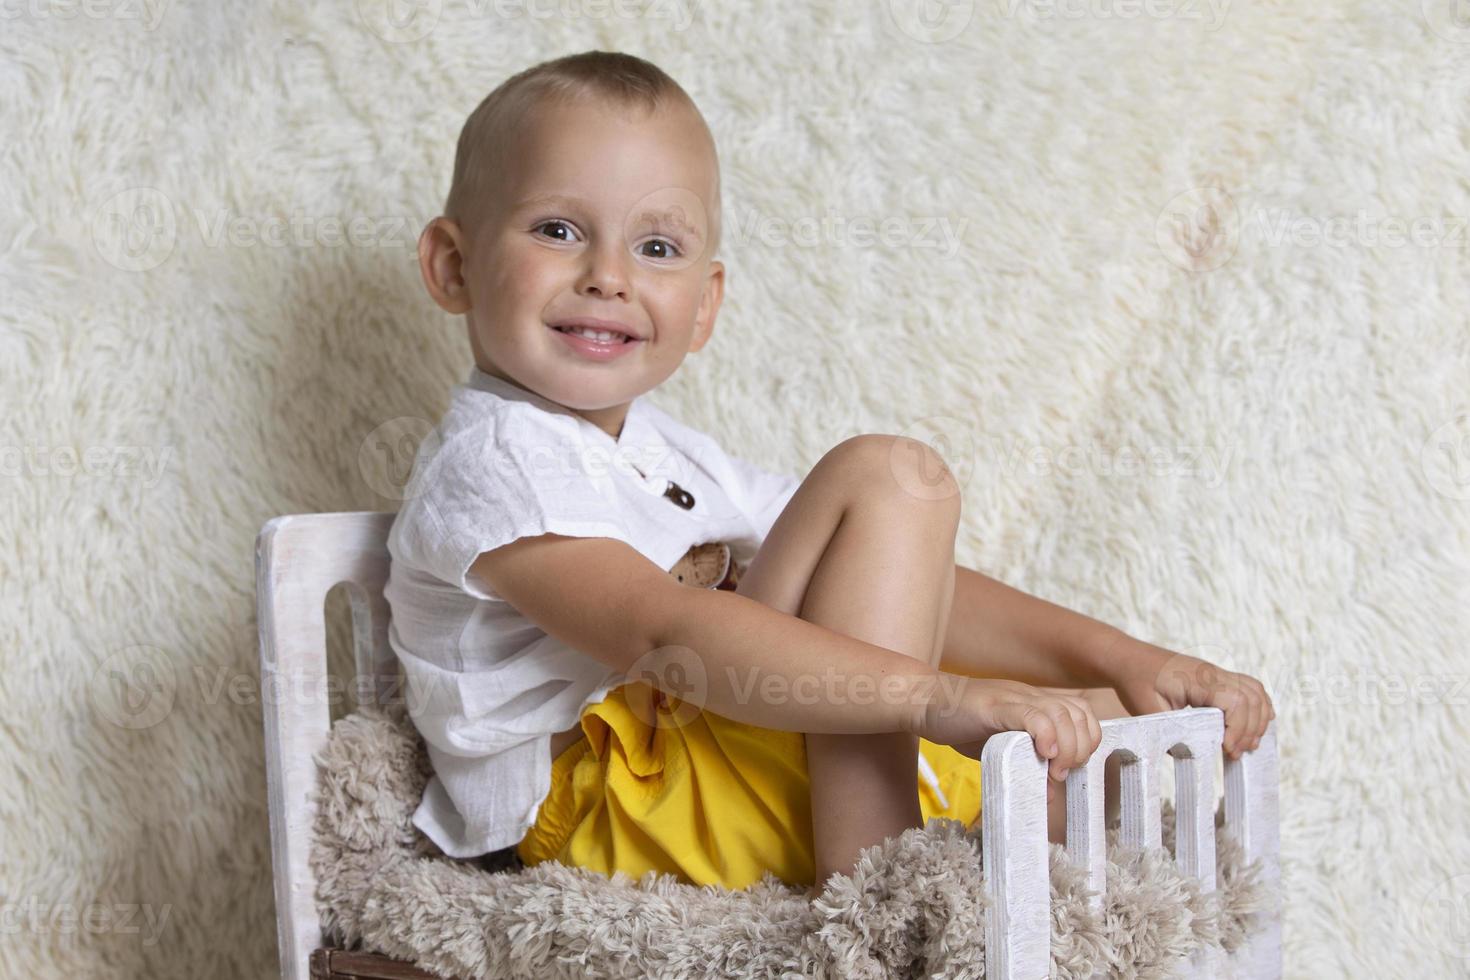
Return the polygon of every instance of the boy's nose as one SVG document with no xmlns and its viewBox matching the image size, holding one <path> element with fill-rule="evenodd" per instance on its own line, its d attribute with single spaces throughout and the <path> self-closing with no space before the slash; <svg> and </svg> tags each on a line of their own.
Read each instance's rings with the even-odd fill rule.
<svg viewBox="0 0 1470 980">
<path fill-rule="evenodd" d="M 599 295 L 605 298 L 615 296 L 627 299 L 628 285 L 626 272 L 622 265 L 623 259 L 613 252 L 613 246 L 589 251 L 587 265 L 578 289 L 579 293 Z"/>
</svg>

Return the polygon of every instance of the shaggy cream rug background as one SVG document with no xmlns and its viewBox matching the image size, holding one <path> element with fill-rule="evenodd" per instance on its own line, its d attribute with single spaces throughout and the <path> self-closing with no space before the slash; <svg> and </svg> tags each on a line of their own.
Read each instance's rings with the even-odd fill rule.
<svg viewBox="0 0 1470 980">
<path fill-rule="evenodd" d="M 276 970 L 253 594 L 253 538 L 278 513 L 394 508 L 403 464 L 471 362 L 461 323 L 442 317 L 420 288 L 412 244 L 441 203 L 462 118 L 502 78 L 542 58 L 592 48 L 622 49 L 656 60 L 690 90 L 708 117 L 723 155 L 728 296 L 713 342 L 652 396 L 663 407 L 766 464 L 802 473 L 838 440 L 861 431 L 907 432 L 934 441 L 966 484 L 960 560 L 1019 587 L 1267 680 L 1280 712 L 1288 976 L 1463 976 L 1470 961 L 1466 645 L 1470 627 L 1470 280 L 1465 223 L 1470 213 L 1470 24 L 1448 0 L 1304 4 L 1182 0 L 912 0 L 844 5 L 628 0 L 423 0 L 414 5 L 5 0 L 0 38 L 0 465 L 0 651 L 1 975 L 115 977 L 270 976 Z M 333 650 L 343 647 L 345 602 L 334 604 Z"/>
</svg>

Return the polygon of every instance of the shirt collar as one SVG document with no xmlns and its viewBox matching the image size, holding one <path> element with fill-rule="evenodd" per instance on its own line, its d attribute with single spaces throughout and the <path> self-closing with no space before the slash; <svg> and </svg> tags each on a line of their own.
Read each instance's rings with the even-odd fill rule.
<svg viewBox="0 0 1470 980">
<path fill-rule="evenodd" d="M 619 437 L 615 440 L 603 429 L 564 406 L 507 380 L 483 371 L 476 365 L 472 365 L 464 386 L 510 400 L 523 402 L 553 414 L 570 417 L 583 428 L 623 448 L 651 444 L 650 431 L 644 423 L 643 412 L 644 398 L 638 395 L 630 402 Z"/>
</svg>

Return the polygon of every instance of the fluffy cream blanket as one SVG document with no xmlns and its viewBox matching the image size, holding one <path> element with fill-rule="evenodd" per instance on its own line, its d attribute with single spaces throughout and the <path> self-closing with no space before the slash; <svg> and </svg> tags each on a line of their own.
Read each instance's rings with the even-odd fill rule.
<svg viewBox="0 0 1470 980">
<path fill-rule="evenodd" d="M 651 397 L 683 420 L 774 466 L 805 473 L 838 440 L 864 430 L 931 437 L 966 483 L 959 561 L 1141 636 L 1263 677 L 1280 711 L 1286 975 L 1417 978 L 1464 972 L 1470 883 L 1470 713 L 1470 327 L 1470 42 L 1454 0 L 882 0 L 866 3 L 525 0 L 255 2 L 4 0 L 0 34 L 0 591 L 0 976 L 268 977 L 276 968 L 252 572 L 254 535 L 275 514 L 396 508 L 407 433 L 434 420 L 470 363 L 462 325 L 441 316 L 419 285 L 413 239 L 444 199 L 459 124 L 493 84 L 542 58 L 599 46 L 648 56 L 685 84 L 708 116 L 724 162 L 726 299 L 713 340 Z M 329 650 L 344 664 L 349 615 L 340 594 L 328 604 Z"/>
</svg>

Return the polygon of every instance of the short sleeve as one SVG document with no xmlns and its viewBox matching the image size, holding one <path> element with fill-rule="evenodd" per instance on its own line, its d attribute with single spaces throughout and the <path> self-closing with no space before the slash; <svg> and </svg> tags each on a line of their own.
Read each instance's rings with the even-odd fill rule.
<svg viewBox="0 0 1470 980">
<path fill-rule="evenodd" d="M 580 444 L 562 428 L 534 425 L 512 417 L 502 416 L 454 433 L 416 460 L 403 503 L 388 538 L 393 559 L 408 562 L 476 598 L 501 601 L 501 597 L 469 572 L 477 556 L 518 539 L 548 533 L 579 537 L 607 537 L 633 544 L 612 492 L 578 465 Z"/>
<path fill-rule="evenodd" d="M 737 504 L 750 520 L 757 532 L 758 537 L 763 540 L 802 482 L 798 476 L 765 469 L 744 458 L 726 454 L 741 484 L 732 496 Z"/>
</svg>

